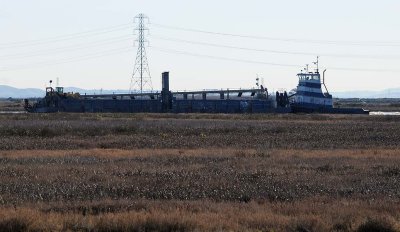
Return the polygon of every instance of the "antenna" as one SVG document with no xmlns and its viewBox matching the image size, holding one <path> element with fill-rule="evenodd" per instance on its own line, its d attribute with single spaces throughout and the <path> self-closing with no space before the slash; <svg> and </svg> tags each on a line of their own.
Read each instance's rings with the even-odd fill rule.
<svg viewBox="0 0 400 232">
<path fill-rule="evenodd" d="M 133 91 L 143 93 L 143 90 L 148 90 L 152 91 L 153 90 L 152 86 L 151 77 L 146 54 L 145 43 L 149 43 L 145 38 L 145 34 L 144 32 L 149 30 L 145 24 L 145 20 L 149 24 L 149 20 L 147 16 L 143 14 L 139 14 L 133 19 L 135 24 L 137 21 L 137 26 L 134 31 L 138 31 L 138 37 L 135 42 L 138 42 L 138 48 L 134 68 L 132 76 L 131 81 L 129 92 Z"/>
<path fill-rule="evenodd" d="M 312 63 L 316 65 L 316 73 L 319 73 L 319 56 L 317 56 L 317 58 L 316 62 L 314 62 Z"/>
</svg>

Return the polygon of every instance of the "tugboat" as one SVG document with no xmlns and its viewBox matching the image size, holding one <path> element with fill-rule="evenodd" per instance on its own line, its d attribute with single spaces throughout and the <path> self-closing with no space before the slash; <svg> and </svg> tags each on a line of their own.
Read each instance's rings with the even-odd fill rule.
<svg viewBox="0 0 400 232">
<path fill-rule="evenodd" d="M 297 113 L 301 112 L 306 113 L 328 113 L 351 114 L 369 114 L 369 111 L 365 110 L 361 108 L 333 108 L 333 100 L 332 96 L 329 92 L 325 84 L 325 76 L 326 68 L 323 72 L 323 77 L 321 83 L 321 76 L 319 72 L 319 62 L 317 56 L 317 61 L 312 63 L 316 65 L 315 72 L 309 71 L 308 65 L 301 72 L 297 74 L 298 80 L 299 78 L 299 83 L 296 89 L 296 93 L 290 96 L 291 100 L 290 105 L 292 113 Z M 322 84 L 326 90 L 325 94 L 322 90 Z"/>
</svg>

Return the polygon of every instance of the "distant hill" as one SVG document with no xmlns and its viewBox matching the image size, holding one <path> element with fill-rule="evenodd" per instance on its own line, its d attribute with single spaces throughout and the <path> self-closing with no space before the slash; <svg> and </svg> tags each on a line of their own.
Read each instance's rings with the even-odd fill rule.
<svg viewBox="0 0 400 232">
<path fill-rule="evenodd" d="M 380 91 L 356 91 L 334 92 L 332 93 L 333 97 L 342 98 L 400 98 L 400 88 L 393 88 L 389 89 Z M 16 88 L 9 86 L 4 85 L 0 85 L 0 98 L 29 98 L 42 97 L 45 95 L 45 91 L 41 89 L 31 88 L 22 89 Z M 99 94 L 126 93 L 130 92 L 127 90 L 107 90 L 91 89 L 91 90 L 74 87 L 65 87 L 64 90 L 66 92 L 77 92 L 81 94 Z"/>
<path fill-rule="evenodd" d="M 33 88 L 20 89 L 4 85 L 0 85 L 0 98 L 25 98 L 36 97 L 40 97 L 44 96 L 45 92 L 44 90 Z"/>
<path fill-rule="evenodd" d="M 334 92 L 332 93 L 333 97 L 342 98 L 400 98 L 400 88 L 391 88 L 393 89 L 389 89 L 378 91 L 352 91 L 338 92 Z"/>
</svg>

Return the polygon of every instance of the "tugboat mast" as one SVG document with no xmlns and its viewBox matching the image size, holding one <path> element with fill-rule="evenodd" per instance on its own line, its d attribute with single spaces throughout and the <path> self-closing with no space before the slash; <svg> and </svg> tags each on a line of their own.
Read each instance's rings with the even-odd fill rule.
<svg viewBox="0 0 400 232">
<path fill-rule="evenodd" d="M 317 58 L 316 62 L 312 62 L 316 65 L 316 71 L 314 72 L 319 73 L 319 56 L 317 56 Z"/>
</svg>

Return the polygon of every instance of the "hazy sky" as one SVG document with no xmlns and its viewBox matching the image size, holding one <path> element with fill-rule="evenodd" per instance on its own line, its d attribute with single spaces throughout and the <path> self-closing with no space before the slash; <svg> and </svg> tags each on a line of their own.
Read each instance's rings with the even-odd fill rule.
<svg viewBox="0 0 400 232">
<path fill-rule="evenodd" d="M 135 39 L 133 17 L 140 13 L 146 14 L 150 19 L 147 51 L 154 89 L 160 89 L 161 72 L 170 71 L 172 90 L 233 88 L 254 86 L 256 75 L 264 78 L 265 85 L 271 89 L 291 89 L 297 85 L 296 73 L 315 60 L 315 53 L 320 55 L 320 70 L 327 69 L 327 84 L 330 91 L 381 89 L 400 87 L 400 0 L 394 0 L 302 0 L 273 0 L 235 0 L 170 1 L 134 0 L 0 0 L 0 84 L 22 87 L 34 87 L 43 88 L 48 80 L 59 77 L 61 85 L 86 88 L 129 89 L 137 48 L 132 46 Z M 166 26 L 220 33 L 216 34 L 174 29 Z M 225 34 L 243 35 L 229 36 Z M 270 63 L 285 65 L 278 66 Z"/>
</svg>

